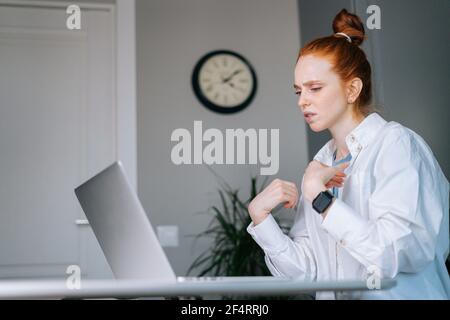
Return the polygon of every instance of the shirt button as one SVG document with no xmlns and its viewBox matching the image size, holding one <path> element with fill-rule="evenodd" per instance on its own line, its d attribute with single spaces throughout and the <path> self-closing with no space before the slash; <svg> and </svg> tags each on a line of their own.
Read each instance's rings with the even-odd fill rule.
<svg viewBox="0 0 450 320">
<path fill-rule="evenodd" d="M 360 145 L 358 145 L 357 150 L 360 151 L 362 150 L 362 146 Z"/>
<path fill-rule="evenodd" d="M 355 141 L 355 137 L 352 135 L 350 135 L 350 141 L 353 142 Z"/>
<path fill-rule="evenodd" d="M 344 239 L 341 239 L 340 242 L 341 245 L 344 246 L 346 245 L 346 243 Z"/>
</svg>

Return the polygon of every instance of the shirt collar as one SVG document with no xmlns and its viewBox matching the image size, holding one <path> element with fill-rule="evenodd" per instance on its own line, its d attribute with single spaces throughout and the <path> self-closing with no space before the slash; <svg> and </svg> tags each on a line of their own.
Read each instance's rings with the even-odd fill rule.
<svg viewBox="0 0 450 320">
<path fill-rule="evenodd" d="M 346 136 L 345 140 L 348 148 L 353 158 L 364 148 L 368 146 L 372 140 L 377 134 L 382 127 L 387 123 L 379 114 L 375 112 L 365 117 L 363 121 Z M 319 151 L 315 156 L 314 159 L 328 165 L 332 165 L 331 164 L 333 153 L 336 149 L 334 139 L 330 139 Z"/>
</svg>

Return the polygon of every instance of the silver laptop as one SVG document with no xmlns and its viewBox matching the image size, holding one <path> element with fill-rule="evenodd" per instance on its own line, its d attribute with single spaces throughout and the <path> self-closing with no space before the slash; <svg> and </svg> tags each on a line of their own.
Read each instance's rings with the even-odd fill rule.
<svg viewBox="0 0 450 320">
<path fill-rule="evenodd" d="M 75 189 L 75 193 L 100 245 L 116 279 L 143 279 L 168 282 L 187 281 L 232 280 L 255 281 L 275 279 L 275 277 L 183 277 L 177 278 L 156 236 L 152 226 L 136 194 L 127 179 L 121 163 L 116 162 L 105 169 Z"/>
</svg>

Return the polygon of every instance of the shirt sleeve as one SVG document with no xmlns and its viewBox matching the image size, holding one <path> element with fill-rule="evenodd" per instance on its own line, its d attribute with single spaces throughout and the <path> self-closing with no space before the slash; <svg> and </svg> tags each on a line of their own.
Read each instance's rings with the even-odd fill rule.
<svg viewBox="0 0 450 320">
<path fill-rule="evenodd" d="M 247 227 L 247 231 L 264 251 L 265 255 L 265 261 L 272 275 L 282 277 L 291 277 L 306 280 L 315 280 L 316 276 L 316 264 L 304 222 L 303 201 L 303 197 L 301 197 L 293 226 L 289 235 L 284 234 L 272 215 L 270 214 L 260 223 L 256 226 L 252 223 Z M 296 229 L 295 233 L 291 232 Z"/>
<path fill-rule="evenodd" d="M 445 210 L 442 198 L 438 196 L 440 187 L 429 160 L 430 155 L 423 151 L 415 150 L 409 137 L 401 136 L 387 146 L 381 149 L 374 168 L 375 184 L 374 190 L 368 200 L 368 219 L 364 218 L 351 207 L 339 199 L 335 200 L 322 223 L 322 227 L 342 245 L 350 254 L 367 268 L 376 266 L 383 277 L 394 277 L 400 272 L 417 272 L 434 259 L 437 238 Z"/>
</svg>

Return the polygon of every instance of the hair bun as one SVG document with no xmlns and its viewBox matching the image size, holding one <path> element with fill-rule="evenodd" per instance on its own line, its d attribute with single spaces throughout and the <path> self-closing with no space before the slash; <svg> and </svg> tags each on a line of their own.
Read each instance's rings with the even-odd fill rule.
<svg viewBox="0 0 450 320">
<path fill-rule="evenodd" d="M 345 9 L 342 9 L 335 17 L 332 25 L 334 33 L 341 32 L 347 34 L 351 38 L 352 42 L 358 46 L 362 44 L 365 38 L 365 33 L 364 26 L 361 20 L 357 15 L 350 13 Z"/>
</svg>

